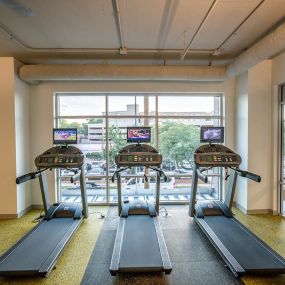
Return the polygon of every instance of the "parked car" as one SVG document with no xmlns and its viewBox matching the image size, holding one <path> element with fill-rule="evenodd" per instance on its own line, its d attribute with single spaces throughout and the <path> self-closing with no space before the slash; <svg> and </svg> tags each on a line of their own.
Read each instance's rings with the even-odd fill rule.
<svg viewBox="0 0 285 285">
<path fill-rule="evenodd" d="M 168 161 L 163 161 L 162 166 L 163 169 L 168 171 L 172 171 L 174 170 L 176 166 L 175 167 L 175 162 L 170 160 L 166 160 Z"/>
<path fill-rule="evenodd" d="M 178 168 L 174 170 L 175 173 L 180 174 L 188 174 L 191 172 L 189 170 L 182 168 Z"/>
<path fill-rule="evenodd" d="M 100 166 L 100 161 L 92 161 L 91 164 L 92 167 Z"/>
<path fill-rule="evenodd" d="M 89 171 L 90 170 L 92 169 L 92 165 L 90 163 L 86 163 L 85 166 L 85 170 Z"/>
<path fill-rule="evenodd" d="M 109 169 L 109 175 L 113 175 L 116 170 L 116 168 L 112 167 L 110 168 Z"/>
<path fill-rule="evenodd" d="M 144 181 L 144 177 L 134 177 L 132 178 L 131 178 L 123 184 L 123 188 L 128 190 L 143 189 L 145 188 Z M 165 177 L 161 177 L 160 184 L 160 188 L 163 189 L 173 189 L 176 187 L 175 178 L 176 177 L 167 177 L 167 181 L 165 183 L 164 178 Z M 150 185 L 150 189 L 154 189 L 156 184 L 156 177 L 151 177 L 153 176 L 147 178 Z"/>
<path fill-rule="evenodd" d="M 75 169 L 77 170 L 67 169 L 62 170 L 60 172 L 60 176 L 63 177 L 67 177 L 74 176 L 77 172 L 79 170 Z"/>
<path fill-rule="evenodd" d="M 90 172 L 87 173 L 85 177 L 89 180 L 96 179 L 96 176 L 103 175 L 103 169 L 101 167 L 97 166 L 96 167 L 92 167 L 92 170 L 91 168 Z"/>
<path fill-rule="evenodd" d="M 193 168 L 191 163 L 188 161 L 183 161 L 182 164 L 182 168 L 189 170 L 193 170 L 191 169 Z"/>
</svg>

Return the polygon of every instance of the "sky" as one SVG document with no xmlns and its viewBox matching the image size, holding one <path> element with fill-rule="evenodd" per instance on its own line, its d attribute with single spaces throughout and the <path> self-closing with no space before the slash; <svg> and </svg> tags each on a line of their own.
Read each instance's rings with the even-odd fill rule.
<svg viewBox="0 0 285 285">
<path fill-rule="evenodd" d="M 213 106 L 214 102 L 213 97 L 206 97 L 200 96 L 194 97 L 180 96 L 174 95 L 176 96 L 159 96 L 158 100 L 159 112 L 209 112 L 213 110 Z M 60 115 L 102 115 L 103 112 L 105 112 L 105 96 L 63 96 L 60 100 L 61 111 Z M 131 104 L 135 104 L 135 96 L 109 96 L 109 111 L 126 111 L 126 105 Z M 155 97 L 150 95 L 149 100 L 150 111 L 155 111 Z M 139 112 L 143 111 L 143 96 L 137 96 L 137 103 L 139 106 Z"/>
</svg>

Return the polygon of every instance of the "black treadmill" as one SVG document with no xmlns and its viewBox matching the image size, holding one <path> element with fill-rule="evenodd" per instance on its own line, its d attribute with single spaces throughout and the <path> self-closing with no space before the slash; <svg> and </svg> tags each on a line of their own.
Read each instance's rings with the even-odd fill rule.
<svg viewBox="0 0 285 285">
<path fill-rule="evenodd" d="M 237 179 L 238 175 L 244 178 L 250 179 L 258 183 L 262 180 L 258 175 L 239 169 L 241 162 L 241 157 L 230 149 L 220 144 L 214 144 L 210 141 L 223 142 L 223 130 L 213 128 L 201 128 L 201 141 L 209 140 L 209 144 L 202 145 L 196 149 L 194 156 L 194 164 L 190 202 L 189 214 L 196 222 L 205 234 L 221 256 L 226 264 L 236 277 L 248 274 L 281 274 L 285 273 L 285 260 L 277 253 L 236 219 L 233 216 L 231 211 Z M 224 202 L 220 201 L 196 201 L 196 197 L 198 182 L 198 178 L 207 183 L 207 176 L 202 173 L 215 167 L 225 168 L 228 172 L 229 181 L 227 194 Z M 212 140 L 204 137 L 207 129 L 214 135 Z"/>
<path fill-rule="evenodd" d="M 35 172 L 26 174 L 16 179 L 18 184 L 38 177 L 39 179 L 45 214 L 43 220 L 5 253 L 0 257 L 0 276 L 38 275 L 46 277 L 54 267 L 63 250 L 74 233 L 82 222 L 84 218 L 88 217 L 87 201 L 84 176 L 84 155 L 77 147 L 64 145 L 66 146 L 56 146 L 49 149 L 35 159 L 35 164 L 38 170 Z M 58 203 L 51 205 L 50 200 L 45 172 L 45 170 L 55 168 L 78 169 L 78 173 L 71 178 L 73 182 L 80 178 L 80 185 L 82 200 L 82 204 Z"/>
<path fill-rule="evenodd" d="M 165 274 L 170 274 L 172 268 L 161 227 L 158 220 L 159 208 L 160 182 L 160 176 L 166 177 L 163 171 L 159 168 L 163 159 L 156 149 L 149 145 L 139 143 L 128 145 L 119 151 L 115 158 L 117 169 L 112 178 L 113 182 L 115 177 L 117 178 L 118 196 L 118 207 L 120 219 L 117 231 L 110 268 L 110 272 L 113 276 L 120 272 L 165 272 Z M 143 201 L 136 199 L 131 202 L 127 200 L 122 202 L 121 177 L 120 172 L 134 166 L 143 166 L 149 169 L 156 171 L 156 179 L 157 177 L 155 203 L 148 201 Z M 147 183 L 147 177 L 145 174 L 145 180 Z"/>
</svg>

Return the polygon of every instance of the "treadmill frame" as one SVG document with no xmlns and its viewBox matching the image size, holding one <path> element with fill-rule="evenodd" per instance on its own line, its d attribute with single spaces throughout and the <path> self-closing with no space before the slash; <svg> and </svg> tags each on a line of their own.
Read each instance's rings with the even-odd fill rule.
<svg viewBox="0 0 285 285">
<path fill-rule="evenodd" d="M 267 268 L 259 269 L 244 269 L 241 265 L 234 257 L 207 223 L 204 219 L 203 216 L 199 217 L 197 216 L 196 207 L 196 198 L 198 182 L 198 171 L 199 167 L 203 167 L 203 165 L 198 165 L 194 164 L 192 182 L 190 199 L 189 208 L 189 216 L 193 217 L 195 221 L 200 228 L 204 233 L 220 255 L 230 270 L 231 270 L 235 277 L 239 277 L 249 273 L 252 274 L 262 274 L 285 273 L 285 259 L 276 252 L 235 218 L 233 216 L 231 212 L 237 181 L 237 172 L 231 168 L 231 173 L 228 188 L 224 202 L 220 201 L 223 207 L 220 207 L 221 213 L 223 213 L 223 217 L 226 219 L 230 219 L 234 222 L 246 232 L 250 236 L 274 257 L 284 265 L 284 269 L 265 269 Z M 223 167 L 227 165 L 223 165 L 219 166 L 217 163 L 217 165 L 213 165 L 213 167 Z M 233 153 L 232 151 L 224 146 L 220 146 L 222 147 Z"/>
<path fill-rule="evenodd" d="M 121 178 L 120 171 L 118 171 L 117 176 L 118 203 L 118 214 L 120 218 L 118 226 L 114 245 L 110 267 L 110 272 L 113 277 L 121 270 L 119 268 L 121 251 L 124 237 L 125 222 L 126 224 L 128 217 L 122 216 L 122 212 L 123 206 L 122 199 Z M 163 269 L 159 271 L 165 272 L 165 274 L 170 274 L 172 270 L 172 267 L 164 238 L 159 222 L 158 216 L 151 215 L 150 215 L 154 224 L 158 245 L 160 251 L 160 255 Z M 155 211 L 157 215 L 159 215 L 159 209 L 160 187 L 160 176 L 157 171 L 156 178 L 156 183 L 155 206 Z M 137 148 L 145 149 L 150 152 L 157 153 L 157 150 L 148 145 L 143 144 L 143 145 L 138 144 L 136 145 L 129 145 L 123 148 L 119 153 L 125 151 L 129 149 L 139 147 Z M 140 269 L 127 271 L 125 270 L 122 272 L 147 272 L 149 271 L 148 270 Z M 130 166 L 143 165 L 143 164 L 139 162 L 135 162 Z M 121 166 L 118 158 L 116 158 L 116 162 L 117 166 Z M 151 162 L 146 163 L 147 166 L 151 165 Z M 155 163 L 156 166 L 160 166 L 160 164 Z M 158 270 L 152 270 L 157 272 Z M 161 160 L 161 154 L 160 157 Z"/>
<path fill-rule="evenodd" d="M 39 275 L 42 277 L 47 277 L 54 267 L 57 261 L 62 254 L 65 247 L 68 243 L 73 235 L 79 227 L 83 221 L 83 217 L 74 221 L 72 225 L 64 235 L 48 257 L 41 265 L 38 270 L 8 271 L 0 271 L 0 276 L 10 276 Z M 45 223 L 52 223 L 53 220 L 43 220 L 38 224 L 26 234 L 17 242 L 4 254 L 2 255 L 0 260 L 0 264 L 13 253 L 15 249 L 16 249 L 30 236 L 35 232 L 40 229 L 41 226 Z M 60 218 L 63 219 L 71 219 L 69 218 Z"/>
<path fill-rule="evenodd" d="M 262 271 L 259 269 L 245 270 L 234 257 L 230 252 L 224 245 L 213 231 L 211 228 L 203 218 L 199 218 L 194 215 L 194 220 L 198 225 L 218 252 L 230 270 L 231 270 L 235 277 L 240 277 L 246 274 L 270 274 L 283 273 L 284 275 L 285 269 L 285 265 L 284 258 L 276 252 L 262 240 L 247 228 L 235 218 L 233 217 L 230 218 L 224 217 L 226 219 L 230 219 L 234 222 L 246 232 L 257 242 L 266 250 L 282 263 L 284 264 L 284 270 L 274 269 L 262 269 Z"/>
<path fill-rule="evenodd" d="M 126 220 L 129 218 L 125 217 L 121 217 L 118 225 L 117 230 L 113 251 L 110 268 L 110 272 L 112 276 L 115 276 L 119 271 L 120 255 L 124 237 L 124 231 Z M 172 269 L 172 267 L 168 253 L 165 241 L 163 235 L 159 222 L 157 215 L 156 217 L 152 217 L 152 220 L 154 224 L 155 229 L 161 257 L 163 269 L 162 272 L 165 272 L 165 274 L 170 274 Z M 134 270 L 134 272 L 140 272 L 140 270 Z M 143 273 L 146 270 L 142 270 Z"/>
<path fill-rule="evenodd" d="M 44 168 L 44 171 L 37 176 L 39 180 L 45 215 L 44 219 L 40 222 L 19 240 L 0 257 L 0 276 L 10 276 L 33 275 L 38 275 L 47 277 L 48 275 L 55 266 L 58 259 L 61 255 L 65 247 L 75 232 L 83 221 L 84 218 L 88 218 L 88 208 L 85 184 L 84 167 L 84 157 L 81 151 L 73 146 L 67 147 L 56 146 L 49 149 L 35 159 L 35 164 L 39 170 Z M 66 154 L 70 157 L 74 155 L 82 157 L 78 162 L 74 162 L 71 166 L 80 169 L 80 184 L 82 208 L 82 215 L 80 218 L 64 217 L 52 218 L 53 211 L 53 207 L 50 201 L 50 198 L 45 170 L 48 168 L 67 168 L 70 166 L 68 162 L 62 164 L 60 163 L 49 165 L 48 161 L 43 164 L 40 162 L 40 158 L 47 155 L 52 156 L 62 156 L 62 150 L 66 150 L 70 153 Z M 45 255 L 45 259 L 38 267 L 34 266 L 33 270 L 27 266 L 27 270 L 1 270 L 1 265 L 8 257 L 13 256 L 15 260 L 17 256 L 14 257 L 13 254 L 17 248 L 28 240 L 30 236 L 41 230 L 41 227 L 46 223 L 52 225 L 53 221 L 58 219 L 62 220 L 67 219 L 69 222 L 72 218 L 72 223 L 64 234 L 60 238 L 58 243 L 54 246 L 53 250 Z M 32 176 L 29 178 L 32 179 L 36 177 Z M 40 246 L 44 246 L 41 243 Z"/>
</svg>

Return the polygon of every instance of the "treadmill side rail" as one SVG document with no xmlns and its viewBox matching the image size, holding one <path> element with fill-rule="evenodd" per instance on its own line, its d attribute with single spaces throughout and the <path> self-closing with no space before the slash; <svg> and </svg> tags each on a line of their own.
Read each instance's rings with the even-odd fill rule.
<svg viewBox="0 0 285 285">
<path fill-rule="evenodd" d="M 161 256 L 162 261 L 165 274 L 170 274 L 172 270 L 172 266 L 171 263 L 167 249 L 165 241 L 163 235 L 161 227 L 159 223 L 158 217 L 156 216 L 157 217 L 153 217 L 153 220 L 155 227 L 157 238 L 160 250 Z"/>
<path fill-rule="evenodd" d="M 245 272 L 244 268 L 243 268 L 227 249 L 216 235 L 204 220 L 203 218 L 197 218 L 195 215 L 194 218 L 198 225 L 219 253 L 220 255 L 223 259 L 226 264 L 232 272 L 233 273 L 235 277 L 242 276 Z"/>
<path fill-rule="evenodd" d="M 283 264 L 283 268 L 280 272 L 280 270 L 272 270 L 272 273 L 276 272 L 276 271 L 280 273 L 280 274 L 284 274 L 285 272 L 285 259 L 261 239 L 246 227 L 240 221 L 233 217 L 232 220 L 234 222 L 241 228 L 246 232 L 258 243 L 267 251 L 273 256 L 281 263 Z"/>
<path fill-rule="evenodd" d="M 71 238 L 74 234 L 83 221 L 83 217 L 80 218 L 82 219 L 76 219 L 68 230 L 54 249 L 52 253 L 50 255 L 45 261 L 39 269 L 39 274 L 43 274 L 46 278 L 48 275 L 54 267 L 57 261 L 62 254 L 65 247 L 67 245 Z"/>
<path fill-rule="evenodd" d="M 47 277 L 54 267 L 58 259 L 61 255 L 65 247 L 83 220 L 83 218 L 75 220 L 68 218 L 55 219 L 47 220 L 43 220 L 30 231 L 5 253 L 0 259 L 0 276 L 13 276 L 36 275 Z M 54 245 L 51 242 L 47 247 L 42 247 L 41 254 L 39 254 L 39 248 L 38 247 L 43 246 L 43 239 L 48 237 L 51 232 L 51 228 L 55 226 L 59 227 L 66 232 L 59 234 Z M 65 223 L 56 225 L 57 222 L 63 222 Z M 26 258 L 32 255 L 33 258 Z M 35 243 L 31 244 L 31 239 Z M 68 220 L 68 223 L 64 222 Z"/>
<path fill-rule="evenodd" d="M 115 276 L 117 274 L 119 267 L 120 255 L 122 244 L 124 233 L 125 224 L 126 218 L 120 218 L 118 228 L 117 226 L 117 230 L 113 252 L 110 267 L 110 272 L 112 276 Z"/>
</svg>

